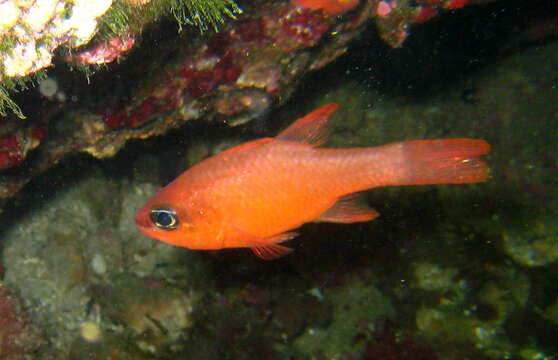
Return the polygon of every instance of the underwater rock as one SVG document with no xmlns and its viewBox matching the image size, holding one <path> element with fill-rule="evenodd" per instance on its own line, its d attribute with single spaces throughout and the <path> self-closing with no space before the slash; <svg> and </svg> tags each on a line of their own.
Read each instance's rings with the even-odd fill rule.
<svg viewBox="0 0 558 360">
<path fill-rule="evenodd" d="M 304 353 L 315 356 L 320 353 L 325 358 L 343 358 L 345 353 L 354 354 L 359 354 L 363 352 L 365 344 L 361 343 L 354 343 L 361 333 L 366 331 L 368 326 L 383 318 L 393 317 L 395 311 L 389 300 L 371 284 L 364 282 L 356 277 L 349 280 L 342 286 L 323 295 L 330 302 L 332 309 L 332 320 L 325 326 L 315 326 L 306 328 L 304 332 L 293 341 L 293 347 Z"/>
<path fill-rule="evenodd" d="M 502 244 L 505 252 L 512 258 L 519 263 L 528 267 L 549 265 L 558 259 L 558 225 L 555 220 L 554 216 L 542 216 L 535 220 L 528 229 L 517 229 L 511 228 L 503 230 L 502 237 Z"/>
<path fill-rule="evenodd" d="M 455 278 L 456 278 L 458 271 L 453 268 L 443 268 L 435 264 L 421 262 L 413 264 L 414 272 L 414 276 L 417 283 L 417 287 L 424 290 L 439 291 L 443 293 L 459 285 Z"/>
<path fill-rule="evenodd" d="M 223 15 L 235 16 L 240 10 L 233 1 L 212 0 L 188 3 L 179 0 L 161 4 L 146 2 L 139 4 L 135 1 L 129 0 L 118 2 L 111 0 L 80 0 L 76 1 L 56 0 L 44 0 L 39 2 L 6 0 L 0 4 L 0 12 L 4 16 L 0 22 L 0 42 L 2 46 L 0 54 L 0 84 L 8 78 L 22 78 L 52 64 L 55 52 L 61 46 L 66 50 L 79 48 L 78 53 L 66 56 L 67 61 L 79 64 L 101 64 L 111 62 L 132 48 L 135 41 L 130 29 L 134 27 L 134 32 L 138 33 L 141 27 L 156 20 L 166 12 L 175 12 L 179 20 L 207 28 L 208 24 L 215 27 L 223 21 Z M 111 39 L 98 42 L 93 48 L 85 50 L 79 47 L 87 44 L 99 31 L 111 34 Z"/>
<path fill-rule="evenodd" d="M 35 355 L 45 343 L 39 332 L 34 326 L 26 313 L 20 300 L 10 292 L 6 285 L 0 282 L 0 360 L 31 360 L 36 359 Z"/>
<path fill-rule="evenodd" d="M 448 350 L 447 346 L 456 346 L 464 348 L 476 349 L 490 358 L 500 358 L 510 352 L 520 352 L 521 348 L 515 344 L 507 335 L 502 327 L 511 316 L 524 309 L 530 294 L 531 283 L 525 274 L 511 267 L 488 266 L 482 274 L 483 280 L 472 278 L 459 280 L 461 287 L 454 287 L 453 291 L 438 299 L 435 306 L 423 306 L 416 311 L 416 324 L 420 335 L 428 339 L 438 347 L 442 353 Z"/>
<path fill-rule="evenodd" d="M 179 285 L 188 288 L 188 276 L 182 263 L 186 261 L 187 255 L 167 246 L 159 246 L 136 231 L 133 213 L 156 190 L 153 185 L 140 182 L 130 183 L 128 179 L 107 178 L 99 168 L 92 168 L 85 177 L 67 174 L 61 179 L 49 179 L 66 185 L 56 187 L 56 193 L 47 194 L 45 188 L 9 210 L 21 216 L 17 225 L 4 229 L 2 234 L 3 248 L 2 263 L 5 269 L 5 282 L 21 295 L 35 323 L 44 333 L 50 345 L 43 355 L 43 359 L 66 359 L 72 344 L 83 339 L 103 338 L 107 326 L 100 319 L 113 318 L 108 302 L 98 300 L 98 289 L 108 289 L 106 299 L 122 294 L 121 285 L 130 294 L 135 294 L 130 301 L 142 300 L 141 312 L 135 312 L 136 322 L 126 325 L 136 330 L 137 335 L 146 332 L 153 334 L 155 344 L 163 342 L 162 338 L 169 339 L 188 327 L 192 305 L 189 290 L 178 290 Z M 181 276 L 172 287 L 156 278 Z M 116 274 L 128 273 L 128 281 L 118 281 Z M 155 333 L 147 324 L 164 326 Z M 156 286 L 151 291 L 145 292 L 149 284 Z M 128 333 L 119 332 L 116 340 Z M 95 310 L 95 304 L 101 304 L 99 311 Z M 119 296 L 118 300 L 123 301 L 127 296 Z M 31 209 L 24 204 L 33 203 Z M 120 316 L 127 316 L 123 309 Z M 41 200 L 45 195 L 48 201 Z"/>
<path fill-rule="evenodd" d="M 114 3 L 110 1 L 74 2 L 49 0 L 44 7 L 35 6 L 24 8 L 11 1 L 3 3 L 17 19 L 30 12 L 43 14 L 31 23 L 34 34 L 23 33 L 25 39 L 13 42 L 20 51 L 3 57 L 10 64 L 18 64 L 19 68 L 10 70 L 10 74 L 24 75 L 51 64 L 54 50 L 63 44 L 69 47 L 88 44 L 71 52 L 59 51 L 61 59 L 70 64 L 91 65 L 119 62 L 107 68 L 86 70 L 87 77 L 68 72 L 63 66 L 51 71 L 67 89 L 65 97 L 38 96 L 31 90 L 20 93 L 22 111 L 8 96 L 8 92 L 0 86 L 0 116 L 3 102 L 14 110 L 19 117 L 28 116 L 25 121 L 8 116 L 0 118 L 0 198 L 12 197 L 32 178 L 72 152 L 86 152 L 98 158 L 113 156 L 130 139 L 159 135 L 190 120 L 199 119 L 223 121 L 232 126 L 243 124 L 265 113 L 271 108 L 285 101 L 299 84 L 304 74 L 324 67 L 346 52 L 350 41 L 366 30 L 370 19 L 376 23 L 383 38 L 393 46 L 400 46 L 413 24 L 424 21 L 419 14 L 422 8 L 451 10 L 482 1 L 433 1 L 414 5 L 409 2 L 393 3 L 377 0 L 363 2 L 340 17 L 291 3 L 246 4 L 243 17 L 222 27 L 219 33 L 199 34 L 197 30 L 187 29 L 181 34 L 166 32 L 160 22 L 149 31 L 143 31 L 145 26 L 171 14 L 175 15 L 182 26 L 187 23 L 216 27 L 223 22 L 223 16 L 237 17 L 242 11 L 230 0 L 210 0 L 191 3 L 182 0 Z M 394 7 L 389 13 L 372 11 L 381 6 Z M 20 26 L 6 22 L 6 35 Z M 87 42 L 99 30 L 92 43 Z M 36 39 L 35 33 L 48 40 Z M 17 62 L 14 56 L 24 56 Z M 97 22 L 104 23 L 98 30 Z"/>
<path fill-rule="evenodd" d="M 557 90 L 554 77 L 557 61 L 556 44 L 548 43 L 501 59 L 429 94 L 429 98 L 388 94 L 357 79 L 332 87 L 330 79 L 342 79 L 346 72 L 326 72 L 318 86 L 310 87 L 286 110 L 300 113 L 313 102 L 338 101 L 345 104 L 334 124 L 333 141 L 336 146 L 364 146 L 419 137 L 472 136 L 488 139 L 496 148 L 489 161 L 493 166 L 493 178 L 480 186 L 396 189 L 379 189 L 370 195 L 369 202 L 383 214 L 375 223 L 346 226 L 310 223 L 294 243 L 298 250 L 291 258 L 261 265 L 242 251 L 199 253 L 162 245 L 141 236 L 135 228 L 133 214 L 160 186 L 175 175 L 174 171 L 253 134 L 250 127 L 229 131 L 224 127 L 196 123 L 161 139 L 132 144 L 133 153 L 148 152 L 132 163 L 129 158 L 84 162 L 82 157 L 70 158 L 37 181 L 12 201 L 2 214 L 0 234 L 6 283 L 24 302 L 31 318 L 44 333 L 51 350 L 45 348 L 44 359 L 142 359 L 189 358 L 198 359 L 314 358 L 335 357 L 360 360 L 368 352 L 369 356 L 431 356 L 430 350 L 440 359 L 549 359 L 555 353 L 551 331 L 544 333 L 539 321 L 556 322 L 554 263 L 524 270 L 527 265 L 512 259 L 503 245 L 503 234 L 538 235 L 553 227 L 534 207 L 556 214 L 556 132 L 552 131 L 555 122 Z M 126 137 L 140 136 L 146 128 L 118 128 L 108 132 L 102 116 L 80 122 L 77 117 L 49 122 L 48 130 L 67 143 L 48 140 L 29 153 L 22 167 L 47 150 L 60 154 L 53 163 L 81 146 L 94 153 L 110 155 L 117 151 Z M 266 106 L 277 99 L 265 89 L 244 89 L 220 100 L 216 119 L 227 121 L 231 103 L 251 107 L 246 118 L 266 112 Z M 370 341 L 377 333 L 377 319 L 384 317 L 401 319 L 406 326 L 394 335 L 410 333 L 410 348 L 418 350 L 411 355 L 399 345 L 409 344 L 404 336 L 381 343 Z M 150 309 L 163 309 L 157 294 L 138 294 L 139 289 L 156 287 L 172 301 L 168 306 L 183 314 L 174 321 L 167 311 L 157 311 L 156 321 L 150 319 Z M 525 234 L 519 221 L 526 213 L 545 224 L 545 231 L 532 227 Z M 243 77 L 247 84 L 268 84 L 273 89 L 278 78 Z M 198 91 L 214 84 L 198 71 Z M 119 317 L 118 307 L 122 302 L 138 312 Z M 162 155 L 155 152 L 173 140 L 177 145 Z M 17 165 L 2 173 L 6 178 L 17 175 Z M 145 123 L 147 127 L 165 118 L 156 115 Z M 212 92 L 196 100 L 211 104 Z M 61 78 L 61 86 L 71 100 L 72 92 Z M 187 154 L 188 160 L 178 160 L 168 154 Z M 83 177 L 67 176 L 69 166 Z M 253 73 L 272 75 L 264 66 Z M 412 347 L 417 338 L 426 346 Z M 544 242 L 537 256 L 545 257 Z M 220 84 L 213 91 L 220 92 L 226 85 Z M 131 96 L 130 104 L 143 101 Z M 207 280 L 198 289 L 192 284 Z M 150 110 L 149 101 L 139 108 Z M 129 170 L 138 177 L 122 175 Z"/>
<path fill-rule="evenodd" d="M 381 329 L 375 333 L 373 338 L 367 344 L 362 360 L 436 360 L 440 358 L 433 349 L 432 346 L 422 339 L 414 336 L 410 333 L 397 332 L 391 325 L 387 324 Z M 443 358 L 449 360 L 449 358 L 445 357 Z"/>
<path fill-rule="evenodd" d="M 122 332 L 127 332 L 139 349 L 152 353 L 160 352 L 160 347 L 164 347 L 174 343 L 181 337 L 187 337 L 187 331 L 192 325 L 192 314 L 194 310 L 195 296 L 188 294 L 164 280 L 153 278 L 142 278 L 129 274 L 117 274 L 107 282 L 91 286 L 94 301 L 99 304 L 101 314 L 113 322 L 124 326 Z"/>
</svg>

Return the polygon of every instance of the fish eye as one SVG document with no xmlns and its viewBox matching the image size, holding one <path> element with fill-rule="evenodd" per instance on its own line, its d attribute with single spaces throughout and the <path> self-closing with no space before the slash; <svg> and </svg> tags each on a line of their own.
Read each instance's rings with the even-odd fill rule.
<svg viewBox="0 0 558 360">
<path fill-rule="evenodd" d="M 178 218 L 175 211 L 171 209 L 152 209 L 150 215 L 151 220 L 155 226 L 161 229 L 166 230 L 173 230 L 177 228 L 179 223 Z"/>
</svg>

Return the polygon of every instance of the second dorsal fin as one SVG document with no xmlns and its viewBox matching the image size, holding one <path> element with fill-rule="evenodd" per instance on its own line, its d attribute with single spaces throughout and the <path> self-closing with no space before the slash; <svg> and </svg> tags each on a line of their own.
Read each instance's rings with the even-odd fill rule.
<svg viewBox="0 0 558 360">
<path fill-rule="evenodd" d="M 297 120 L 283 131 L 277 135 L 276 139 L 280 140 L 296 142 L 308 144 L 314 146 L 318 146 L 322 144 L 326 141 L 329 134 L 327 123 L 329 116 L 338 109 L 338 105 L 334 103 L 324 105 L 303 117 Z"/>
</svg>

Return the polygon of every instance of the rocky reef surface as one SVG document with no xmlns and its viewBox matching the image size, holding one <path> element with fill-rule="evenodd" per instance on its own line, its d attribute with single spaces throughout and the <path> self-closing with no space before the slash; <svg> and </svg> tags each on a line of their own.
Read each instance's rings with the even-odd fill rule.
<svg viewBox="0 0 558 360">
<path fill-rule="evenodd" d="M 414 28 L 440 14 L 446 14 L 487 2 L 483 0 L 391 2 L 380 0 L 337 2 L 344 5 L 341 10 L 332 10 L 326 5 L 337 1 L 254 2 L 238 4 L 231 1 L 203 0 L 194 2 L 183 0 L 164 1 L 110 0 L 80 1 L 49 0 L 42 2 L 3 1 L 2 6 L 13 16 L 0 27 L 0 162 L 0 199 L 11 197 L 35 176 L 73 152 L 86 152 L 98 158 L 112 157 L 128 140 L 161 134 L 190 120 L 223 121 L 233 126 L 245 123 L 264 114 L 290 97 L 306 73 L 322 68 L 346 52 L 349 42 L 370 27 L 377 27 L 381 38 L 393 47 L 400 47 Z M 34 82 L 37 86 L 26 90 Z"/>
<path fill-rule="evenodd" d="M 553 37 L 552 6 L 529 14 L 523 2 L 474 6 L 448 13 L 458 2 L 416 1 L 422 12 L 443 12 L 436 20 L 413 28 L 398 50 L 382 44 L 378 31 L 357 21 L 369 16 L 378 19 L 405 13 L 405 6 L 371 1 L 336 17 L 319 10 L 303 9 L 277 2 L 231 24 L 217 34 L 207 34 L 172 52 L 176 28 L 167 23 L 141 39 L 145 49 L 160 44 L 160 54 L 140 48 L 112 68 L 91 75 L 91 86 L 77 79 L 81 73 L 52 70 L 40 91 L 24 93 L 17 103 L 38 113 L 36 120 L 3 119 L 3 151 L 13 144 L 12 131 L 19 131 L 16 143 L 33 132 L 40 140 L 24 158 L 1 171 L 6 196 L 11 196 L 0 216 L 0 359 L 286 359 L 495 359 L 550 360 L 557 356 L 558 309 L 556 293 L 558 257 L 555 219 L 558 212 L 556 106 L 558 95 L 558 44 Z M 342 106 L 333 119 L 331 147 L 370 146 L 417 138 L 479 137 L 491 142 L 491 179 L 484 184 L 375 189 L 367 200 L 382 215 L 373 222 L 353 225 L 307 224 L 291 245 L 296 251 L 280 260 L 265 263 L 244 249 L 200 252 L 165 245 L 141 235 L 134 225 L 134 212 L 160 187 L 197 161 L 245 140 L 272 135 L 303 114 L 328 101 Z M 162 72 L 139 61 L 146 56 L 172 59 Z M 348 49 L 348 53 L 332 65 L 323 67 Z M 133 78 L 142 65 L 147 77 Z M 28 186 L 14 195 L 23 183 L 34 178 Z M 110 78 L 120 70 L 123 82 Z"/>
</svg>

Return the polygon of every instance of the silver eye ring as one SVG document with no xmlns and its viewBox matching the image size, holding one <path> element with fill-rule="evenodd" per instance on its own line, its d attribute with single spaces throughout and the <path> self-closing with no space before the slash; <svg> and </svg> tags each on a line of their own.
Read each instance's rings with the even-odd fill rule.
<svg viewBox="0 0 558 360">
<path fill-rule="evenodd" d="M 171 209 L 153 209 L 150 213 L 150 218 L 153 224 L 157 227 L 164 230 L 173 230 L 177 228 L 179 224 L 179 220 L 177 215 L 175 211 Z"/>
</svg>

